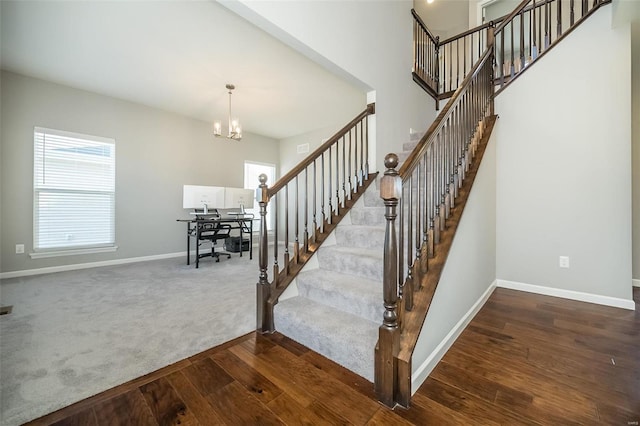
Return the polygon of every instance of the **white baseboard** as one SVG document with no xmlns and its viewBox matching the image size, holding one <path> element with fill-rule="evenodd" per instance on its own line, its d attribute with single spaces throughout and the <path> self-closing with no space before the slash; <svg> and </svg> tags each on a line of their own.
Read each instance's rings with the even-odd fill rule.
<svg viewBox="0 0 640 426">
<path fill-rule="evenodd" d="M 450 331 L 447 335 L 412 375 L 412 382 L 411 384 L 412 394 L 416 392 L 448 350 L 454 343 L 465 328 L 484 305 L 493 292 L 496 287 L 496 281 L 494 281 L 460 320 Z"/>
<path fill-rule="evenodd" d="M 640 279 L 632 279 L 632 285 L 635 287 L 640 287 Z"/>
<path fill-rule="evenodd" d="M 59 272 L 84 269 L 97 267 L 108 266 L 140 262 L 165 259 L 186 256 L 187 252 L 169 253 L 165 254 L 137 257 L 84 263 L 80 264 L 74 264 L 49 267 L 0 273 L 0 279 L 14 278 L 28 276 Z"/>
<path fill-rule="evenodd" d="M 541 286 L 497 279 L 497 287 L 505 288 L 539 294 L 579 301 L 609 306 L 631 310 L 635 310 L 635 302 L 630 300 L 575 291 Z"/>
</svg>

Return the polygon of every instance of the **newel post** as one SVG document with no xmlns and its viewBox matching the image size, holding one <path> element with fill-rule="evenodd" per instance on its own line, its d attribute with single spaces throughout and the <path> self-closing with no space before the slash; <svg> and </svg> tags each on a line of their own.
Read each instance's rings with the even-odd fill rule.
<svg viewBox="0 0 640 426">
<path fill-rule="evenodd" d="M 397 358 L 399 351 L 399 344 L 400 330 L 398 324 L 398 291 L 397 287 L 398 267 L 397 241 L 395 220 L 397 215 L 396 211 L 402 192 L 402 181 L 396 169 L 398 162 L 398 156 L 392 153 L 385 157 L 385 164 L 386 170 L 380 184 L 380 196 L 384 200 L 386 225 L 385 232 L 383 271 L 383 289 L 384 307 L 383 322 L 379 329 L 379 339 L 375 357 L 375 388 L 378 399 L 384 404 L 390 407 L 394 407 L 396 403 L 397 373 Z"/>
<path fill-rule="evenodd" d="M 270 285 L 268 281 L 267 267 L 268 251 L 268 243 L 266 218 L 268 198 L 267 176 L 262 173 L 259 177 L 260 184 L 256 192 L 256 199 L 259 204 L 260 217 L 259 240 L 259 280 L 257 284 L 257 330 L 262 333 L 274 332 L 273 316 L 273 312 L 268 303 L 271 291 Z"/>
</svg>

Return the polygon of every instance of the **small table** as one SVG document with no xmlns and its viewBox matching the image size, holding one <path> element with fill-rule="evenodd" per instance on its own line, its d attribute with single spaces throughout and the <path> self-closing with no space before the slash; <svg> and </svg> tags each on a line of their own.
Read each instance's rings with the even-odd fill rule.
<svg viewBox="0 0 640 426">
<path fill-rule="evenodd" d="M 227 215 L 216 217 L 212 217 L 203 215 L 188 219 L 177 219 L 178 222 L 182 222 L 187 224 L 187 265 L 190 265 L 190 238 L 196 237 L 196 243 L 195 264 L 197 269 L 199 266 L 199 257 L 200 259 L 199 248 L 200 235 L 204 224 L 213 223 L 231 224 L 232 229 L 239 229 L 240 233 L 240 257 L 242 257 L 242 241 L 244 233 L 248 233 L 250 241 L 249 246 L 249 255 L 252 260 L 253 233 L 253 222 L 254 218 L 253 214 L 239 214 L 235 215 Z"/>
</svg>

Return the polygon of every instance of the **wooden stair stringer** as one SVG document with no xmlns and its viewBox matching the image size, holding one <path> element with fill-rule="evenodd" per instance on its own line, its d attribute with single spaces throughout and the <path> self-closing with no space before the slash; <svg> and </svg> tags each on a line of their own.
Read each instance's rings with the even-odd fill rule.
<svg viewBox="0 0 640 426">
<path fill-rule="evenodd" d="M 483 136 L 478 145 L 476 154 L 457 197 L 455 207 L 451 210 L 451 214 L 445 223 L 445 228 L 440 235 L 440 242 L 435 246 L 434 256 L 428 259 L 428 271 L 421 277 L 421 288 L 414 292 L 413 307 L 412 311 L 403 311 L 402 316 L 403 331 L 400 337 L 400 347 L 397 362 L 398 393 L 396 400 L 402 407 L 408 407 L 411 399 L 412 356 L 443 270 L 458 226 L 480 165 L 495 123 L 497 116 L 487 117 L 487 123 Z"/>
</svg>

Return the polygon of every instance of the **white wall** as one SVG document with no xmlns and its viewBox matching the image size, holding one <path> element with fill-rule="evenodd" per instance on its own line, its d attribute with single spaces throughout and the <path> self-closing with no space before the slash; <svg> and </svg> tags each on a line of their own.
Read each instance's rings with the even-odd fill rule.
<svg viewBox="0 0 640 426">
<path fill-rule="evenodd" d="M 489 22 L 496 19 L 509 14 L 521 3 L 521 0 L 499 0 L 488 4 L 484 7 L 485 11 L 485 22 Z M 569 12 L 569 7 L 567 7 L 563 4 L 565 12 Z M 551 12 L 555 12 L 555 7 L 553 7 Z M 517 24 L 515 28 L 520 28 Z M 553 19 L 552 22 L 556 22 Z"/>
<path fill-rule="evenodd" d="M 488 297 L 496 277 L 496 145 L 492 137 L 488 144 L 452 244 L 450 252 L 414 352 L 412 363 L 413 372 L 412 389 L 415 392 L 458 335 L 449 336 L 449 333 L 461 332 L 466 324 L 458 324 L 462 320 L 471 321 L 475 312 L 465 316 L 483 296 Z M 478 310 L 485 300 L 475 306 Z M 496 127 L 502 125 L 498 119 Z"/>
<path fill-rule="evenodd" d="M 468 0 L 469 28 L 473 28 L 478 26 L 482 24 L 482 14 L 481 7 L 478 6 L 481 4 L 486 4 L 490 3 L 486 0 Z"/>
<path fill-rule="evenodd" d="M 441 41 L 465 31 L 469 28 L 469 6 L 467 2 L 458 0 L 437 0 L 430 4 L 423 0 L 414 0 L 414 8 L 428 28 L 434 35 L 439 36 Z"/>
<path fill-rule="evenodd" d="M 412 57 L 412 1 L 407 0 L 359 1 L 340 1 L 330 2 L 317 0 L 300 2 L 284 1 L 262 1 L 242 0 L 238 1 L 222 1 L 221 3 L 307 56 L 365 89 L 375 91 L 376 113 L 376 146 L 372 147 L 370 154 L 374 157 L 371 171 L 382 170 L 384 156 L 391 151 L 400 151 L 402 143 L 408 141 L 410 128 L 426 130 L 435 117 L 434 101 L 411 80 Z"/>
<path fill-rule="evenodd" d="M 279 164 L 278 141 L 245 132 L 242 142 L 212 138 L 212 124 L 144 106 L 8 72 L 2 72 L 0 84 L 1 102 L 1 206 L 1 271 L 5 272 L 54 266 L 173 253 L 186 251 L 185 225 L 174 220 L 186 216 L 182 206 L 182 185 L 187 184 L 244 187 L 244 160 Z M 37 126 L 115 138 L 116 142 L 116 243 L 120 249 L 113 253 L 33 259 L 28 256 L 33 247 L 33 126 Z M 17 243 L 25 243 L 25 254 L 14 254 Z"/>
<path fill-rule="evenodd" d="M 640 3 L 636 0 L 612 0 L 612 5 L 613 9 L 612 16 L 612 23 L 614 27 L 621 25 L 626 25 L 631 22 L 636 22 L 640 21 Z"/>
<path fill-rule="evenodd" d="M 331 127 L 327 127 L 303 134 L 280 140 L 280 176 L 282 176 L 303 160 L 312 152 L 316 149 L 326 140 L 332 136 L 348 122 L 346 122 Z M 297 146 L 302 144 L 309 144 L 309 151 L 304 153 L 297 153 Z"/>
<path fill-rule="evenodd" d="M 611 30 L 611 7 L 607 6 L 594 15 L 497 97 L 495 108 L 502 121 L 494 132 L 497 150 L 497 279 L 630 300 L 631 294 L 631 75 L 629 27 Z M 559 256 L 570 256 L 570 269 L 559 269 Z"/>
</svg>

